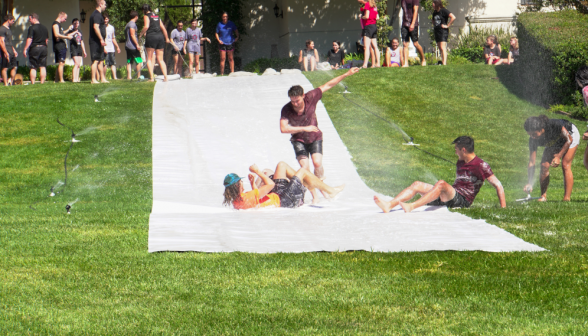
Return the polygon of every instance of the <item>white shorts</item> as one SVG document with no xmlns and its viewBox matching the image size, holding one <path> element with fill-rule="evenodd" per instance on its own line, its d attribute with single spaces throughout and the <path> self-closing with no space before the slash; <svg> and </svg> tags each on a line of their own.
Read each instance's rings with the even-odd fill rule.
<svg viewBox="0 0 588 336">
<path fill-rule="evenodd" d="M 569 148 L 573 148 L 578 146 L 581 138 L 580 133 L 575 125 L 572 124 L 572 143 Z"/>
</svg>

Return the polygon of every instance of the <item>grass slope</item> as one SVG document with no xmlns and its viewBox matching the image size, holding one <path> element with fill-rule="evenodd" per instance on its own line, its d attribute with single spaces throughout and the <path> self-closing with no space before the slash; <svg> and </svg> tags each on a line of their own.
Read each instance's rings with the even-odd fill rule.
<svg viewBox="0 0 588 336">
<path fill-rule="evenodd" d="M 494 253 L 472 252 L 384 253 L 353 252 L 257 255 L 253 254 L 147 253 L 148 216 L 151 205 L 151 84 L 119 83 L 105 86 L 47 84 L 43 86 L 15 87 L 0 90 L 1 151 L 0 164 L 0 310 L 0 328 L 3 334 L 328 334 L 584 334 L 588 328 L 585 314 L 587 285 L 586 233 L 579 220 L 564 210 L 582 213 L 584 203 L 535 205 L 501 210 L 495 208 L 493 195 L 485 186 L 475 208 L 467 211 L 467 215 L 481 216 L 551 250 L 545 253 Z M 405 148 L 393 155 L 388 155 L 401 139 L 392 131 L 349 107 L 337 105 L 336 89 L 323 98 L 364 179 L 374 188 L 391 194 L 409 178 L 452 178 L 453 168 Z M 448 67 L 452 77 L 432 67 L 426 69 L 412 68 L 401 73 L 422 108 L 418 114 L 405 104 L 403 113 L 416 119 L 434 118 L 429 99 L 421 96 L 434 81 L 470 84 L 495 94 L 510 107 L 504 115 L 506 125 L 511 126 L 510 118 L 533 107 L 510 96 L 499 83 L 485 80 L 486 67 Z M 392 90 L 395 72 L 365 71 L 348 81 L 353 92 L 363 83 L 382 99 L 380 110 L 403 104 L 377 92 Z M 68 162 L 70 169 L 67 188 L 49 199 L 49 188 L 63 178 L 63 159 L 71 138 L 68 130 L 56 123 L 56 117 L 79 133 L 86 129 L 72 149 Z M 451 159 L 452 151 L 445 138 L 413 137 L 425 147 Z M 505 183 L 508 175 L 520 174 L 516 164 L 512 164 L 510 173 L 480 143 L 479 151 Z M 64 205 L 77 199 L 70 216 L 65 213 Z M 472 101 L 488 112 L 492 102 Z M 394 118 L 411 135 L 413 126 Z M 102 103 L 93 103 L 92 95 L 102 93 Z M 496 137 L 505 146 L 515 143 L 505 137 Z M 371 78 L 384 77 L 381 83 L 367 85 Z M 373 105 L 381 104 L 362 94 Z M 583 188 L 580 174 L 577 187 Z"/>
</svg>

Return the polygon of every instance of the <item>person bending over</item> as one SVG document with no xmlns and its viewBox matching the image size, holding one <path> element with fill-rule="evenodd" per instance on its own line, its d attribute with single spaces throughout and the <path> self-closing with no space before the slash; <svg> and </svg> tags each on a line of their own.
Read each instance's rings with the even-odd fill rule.
<svg viewBox="0 0 588 336">
<path fill-rule="evenodd" d="M 401 67 L 403 63 L 403 55 L 402 48 L 398 46 L 400 45 L 398 40 L 397 38 L 393 38 L 390 44 L 390 47 L 386 48 L 386 60 L 385 58 L 386 65 L 384 66 L 393 67 Z"/>
<path fill-rule="evenodd" d="M 557 167 L 561 164 L 564 176 L 564 201 L 570 201 L 573 185 L 572 162 L 580 140 L 580 135 L 578 130 L 575 125 L 568 121 L 563 119 L 549 119 L 546 115 L 541 115 L 537 117 L 529 117 L 524 124 L 524 128 L 530 137 L 529 140 L 529 150 L 530 154 L 528 168 L 528 183 L 524 188 L 525 192 L 532 193 L 534 179 L 537 148 L 541 146 L 545 147 L 541 161 L 540 183 L 541 193 L 541 199 L 538 201 L 546 201 L 547 197 L 546 194 L 550 180 L 549 167 Z"/>
<path fill-rule="evenodd" d="M 322 97 L 323 93 L 335 86 L 345 78 L 358 72 L 360 68 L 352 68 L 344 74 L 333 79 L 318 88 L 308 92 L 305 95 L 303 87 L 297 85 L 290 88 L 288 92 L 290 102 L 282 108 L 280 122 L 280 129 L 281 133 L 292 134 L 290 141 L 293 145 L 296 157 L 301 167 L 309 170 L 309 158 L 312 158 L 314 169 L 314 174 L 320 178 L 324 178 L 324 171 L 322 163 L 322 158 L 323 154 L 322 147 L 322 133 L 318 127 L 316 113 L 316 106 Z M 318 201 L 316 193 L 312 188 L 311 190 L 314 200 Z"/>
<path fill-rule="evenodd" d="M 344 51 L 340 48 L 340 42 L 338 41 L 333 41 L 332 45 L 333 49 L 328 52 L 327 59 L 330 65 L 332 70 L 334 70 L 338 69 L 344 65 L 345 63 L 345 55 Z"/>
<path fill-rule="evenodd" d="M 441 180 L 434 185 L 416 181 L 409 187 L 398 194 L 395 198 L 390 201 L 384 201 L 374 195 L 374 202 L 386 213 L 399 204 L 407 213 L 417 208 L 425 205 L 436 206 L 446 206 L 449 208 L 470 207 L 484 182 L 486 179 L 496 189 L 501 208 L 506 208 L 505 194 L 502 186 L 500 182 L 495 176 L 488 164 L 477 156 L 474 151 L 474 140 L 468 136 L 460 136 L 451 143 L 455 145 L 455 152 L 459 159 L 456 166 L 456 178 L 453 185 Z M 422 197 L 412 203 L 405 203 L 413 198 L 418 193 Z"/>
<path fill-rule="evenodd" d="M 499 65 L 503 63 L 503 59 L 501 59 L 501 47 L 498 43 L 496 35 L 489 35 L 486 41 L 487 44 L 484 49 L 484 53 L 486 64 L 493 65 Z"/>
<path fill-rule="evenodd" d="M 319 62 L 319 58 L 318 51 L 314 47 L 314 42 L 311 40 L 306 40 L 306 48 L 300 51 L 299 58 L 298 62 L 302 64 L 302 69 L 305 71 L 313 71 L 317 70 L 317 65 Z"/>
<path fill-rule="evenodd" d="M 330 197 L 333 198 L 344 189 L 344 185 L 333 187 L 328 186 L 306 169 L 302 168 L 296 171 L 284 162 L 279 162 L 272 177 L 270 177 L 260 171 L 256 164 L 252 165 L 249 169 L 251 173 L 248 177 L 252 190 L 248 192 L 244 192 L 244 188 L 241 177 L 233 173 L 226 176 L 223 183 L 225 187 L 223 205 L 232 206 L 239 210 L 243 209 L 273 207 L 295 208 L 304 204 L 304 195 L 307 188 L 317 188 Z M 257 175 L 262 181 L 261 186 L 258 188 L 255 182 L 255 177 L 253 174 Z"/>
</svg>

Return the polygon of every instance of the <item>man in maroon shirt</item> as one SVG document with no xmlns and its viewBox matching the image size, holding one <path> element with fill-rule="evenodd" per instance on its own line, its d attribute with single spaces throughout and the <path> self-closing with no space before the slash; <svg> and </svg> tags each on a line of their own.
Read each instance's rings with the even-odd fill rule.
<svg viewBox="0 0 588 336">
<path fill-rule="evenodd" d="M 471 137 L 465 136 L 460 136 L 451 143 L 455 145 L 455 150 L 459 159 L 457 163 L 456 179 L 453 185 L 450 185 L 446 182 L 442 180 L 438 181 L 434 186 L 423 182 L 416 181 L 408 188 L 399 193 L 394 199 L 388 202 L 381 200 L 376 196 L 374 196 L 374 201 L 386 214 L 393 208 L 400 204 L 406 213 L 424 205 L 439 206 L 446 206 L 450 208 L 464 207 L 467 208 L 472 204 L 484 181 L 487 180 L 496 189 L 500 204 L 502 208 L 506 208 L 505 194 L 502 186 L 500 182 L 494 175 L 489 165 L 475 155 L 474 150 L 474 141 Z M 414 197 L 417 193 L 422 197 L 413 203 L 404 203 Z"/>
<path fill-rule="evenodd" d="M 316 115 L 316 106 L 322 97 L 322 94 L 335 86 L 345 78 L 358 72 L 360 68 L 352 68 L 344 74 L 333 79 L 316 89 L 310 91 L 305 94 L 303 88 L 297 85 L 290 88 L 288 95 L 291 101 L 283 107 L 281 112 L 280 127 L 281 133 L 287 133 L 292 134 L 291 141 L 298 161 L 301 166 L 309 170 L 309 157 L 311 157 L 314 165 L 314 174 L 318 177 L 324 179 L 324 169 L 322 163 L 322 133 L 318 127 Z M 315 202 L 317 198 L 314 190 L 311 191 Z"/>
</svg>

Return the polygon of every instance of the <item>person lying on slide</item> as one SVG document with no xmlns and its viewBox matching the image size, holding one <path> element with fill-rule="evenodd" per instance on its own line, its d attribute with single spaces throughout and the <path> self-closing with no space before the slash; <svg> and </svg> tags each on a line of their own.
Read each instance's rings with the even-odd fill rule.
<svg viewBox="0 0 588 336">
<path fill-rule="evenodd" d="M 244 192 L 242 178 L 235 174 L 229 174 L 225 177 L 224 182 L 225 189 L 223 205 L 229 206 L 231 205 L 236 209 L 243 209 L 273 207 L 295 208 L 304 204 L 304 196 L 307 188 L 317 188 L 323 192 L 328 198 L 333 198 L 344 189 L 345 184 L 337 187 L 331 187 L 322 182 L 319 178 L 306 169 L 302 168 L 296 171 L 284 162 L 279 162 L 272 177 L 265 175 L 254 163 L 249 169 L 252 174 L 248 175 L 252 190 L 248 192 Z M 263 182 L 259 189 L 255 183 L 255 175 L 259 176 Z"/>
<path fill-rule="evenodd" d="M 455 151 L 459 159 L 457 163 L 456 179 L 453 185 L 450 185 L 446 182 L 442 180 L 438 181 L 434 186 L 423 182 L 416 181 L 409 187 L 398 194 L 395 198 L 390 201 L 383 201 L 374 195 L 374 201 L 386 214 L 393 208 L 400 204 L 404 211 L 408 213 L 417 208 L 425 205 L 438 206 L 446 206 L 450 208 L 465 207 L 471 206 L 485 179 L 496 189 L 501 208 L 506 208 L 505 194 L 502 186 L 500 182 L 493 173 L 489 165 L 474 154 L 474 141 L 471 137 L 465 136 L 460 136 L 451 143 L 455 145 Z M 405 203 L 414 197 L 418 193 L 422 197 L 412 203 Z"/>
</svg>

